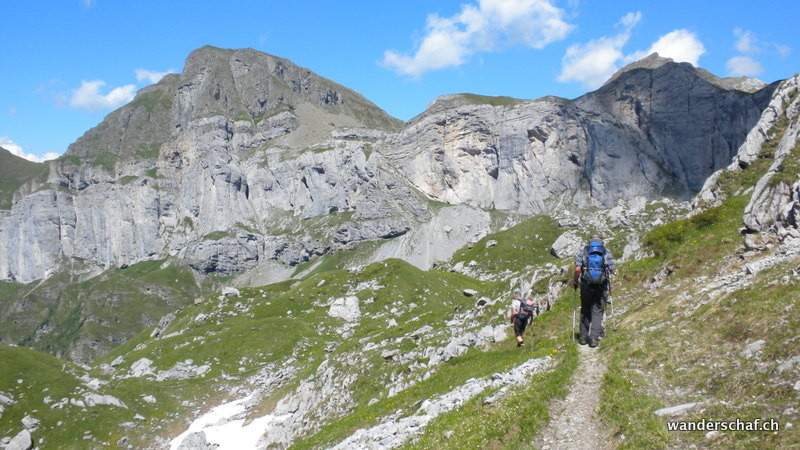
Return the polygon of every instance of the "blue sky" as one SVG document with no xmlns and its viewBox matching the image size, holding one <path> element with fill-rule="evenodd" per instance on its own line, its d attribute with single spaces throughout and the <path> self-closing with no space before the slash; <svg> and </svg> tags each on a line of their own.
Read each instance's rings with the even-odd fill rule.
<svg viewBox="0 0 800 450">
<path fill-rule="evenodd" d="M 440 95 L 463 92 L 531 99 L 548 95 L 575 98 L 600 86 L 615 70 L 656 50 L 663 55 L 702 67 L 719 76 L 750 76 L 770 82 L 800 73 L 800 35 L 796 31 L 800 9 L 796 1 L 780 0 L 774 2 L 682 0 L 659 2 L 596 0 L 420 0 L 388 1 L 318 0 L 138 1 L 112 0 L 1 0 L 0 7 L 2 41 L 0 49 L 0 146 L 33 160 L 55 157 L 106 115 L 131 99 L 137 90 L 156 81 L 166 72 L 180 72 L 189 52 L 204 45 L 231 48 L 251 48 L 282 57 L 355 90 L 397 118 L 407 120 L 424 111 L 427 104 Z"/>
</svg>

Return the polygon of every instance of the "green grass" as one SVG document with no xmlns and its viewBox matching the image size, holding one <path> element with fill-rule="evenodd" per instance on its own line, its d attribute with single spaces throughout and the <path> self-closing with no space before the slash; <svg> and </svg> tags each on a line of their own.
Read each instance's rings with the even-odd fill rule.
<svg viewBox="0 0 800 450">
<path fill-rule="evenodd" d="M 203 240 L 212 241 L 218 241 L 227 238 L 236 236 L 230 231 L 223 231 L 219 230 L 212 232 L 208 233 L 202 237 Z"/>
<path fill-rule="evenodd" d="M 137 160 L 150 159 L 157 159 L 160 153 L 160 144 L 151 144 L 149 145 L 141 145 L 139 151 L 135 152 L 134 156 Z"/>
<path fill-rule="evenodd" d="M 128 185 L 132 183 L 138 179 L 140 177 L 132 175 L 128 175 L 130 176 L 125 176 L 121 178 L 120 177 L 119 183 L 122 185 Z"/>
<path fill-rule="evenodd" d="M 118 155 L 108 152 L 102 152 L 95 157 L 92 161 L 92 165 L 97 166 L 103 167 L 106 171 L 113 174 L 115 172 L 116 164 L 119 158 Z"/>
<path fill-rule="evenodd" d="M 770 185 L 775 186 L 781 183 L 791 186 L 800 179 L 800 144 L 796 144 L 795 146 L 784 158 L 776 173 L 772 175 L 769 181 Z"/>
<path fill-rule="evenodd" d="M 173 95 L 171 91 L 167 89 L 162 89 L 152 88 L 146 92 L 140 93 L 139 92 L 129 106 L 143 108 L 150 114 L 154 113 L 157 109 L 169 110 L 172 106 Z"/>
<path fill-rule="evenodd" d="M 516 272 L 528 266 L 538 265 L 549 262 L 557 263 L 559 261 L 549 253 L 550 245 L 554 242 L 562 231 L 554 220 L 545 216 L 538 216 L 527 220 L 507 230 L 492 234 L 481 239 L 470 248 L 466 247 L 459 250 L 453 255 L 448 266 L 461 262 L 471 265 L 473 269 L 492 274 L 498 274 L 508 271 Z M 492 240 L 498 242 L 495 246 L 487 248 L 487 243 Z"/>
<path fill-rule="evenodd" d="M 469 104 L 481 105 L 484 104 L 492 106 L 513 106 L 522 102 L 518 99 L 504 96 L 487 96 L 472 94 L 460 94 L 460 97 L 465 100 Z"/>
<path fill-rule="evenodd" d="M 663 423 L 652 413 L 665 405 L 656 398 L 649 396 L 643 392 L 645 384 L 638 375 L 630 373 L 621 367 L 619 363 L 611 363 L 608 368 L 603 380 L 601 395 L 602 399 L 600 414 L 606 424 L 612 427 L 612 434 L 622 443 L 618 448 L 632 449 L 653 448 L 664 448 L 668 441 L 666 429 Z M 612 339 L 620 340 L 619 336 L 612 336 L 604 342 L 604 346 L 613 344 Z M 636 354 L 619 354 L 615 358 L 620 359 L 626 357 L 636 357 Z M 621 339 L 630 339 L 629 335 Z"/>
<path fill-rule="evenodd" d="M 80 355 L 80 360 L 93 359 L 133 336 L 169 312 L 191 303 L 194 298 L 211 289 L 209 285 L 199 286 L 189 268 L 163 264 L 164 260 L 141 262 L 124 269 L 112 269 L 94 278 L 79 283 L 64 275 L 57 275 L 41 283 L 33 283 L 27 286 L 13 283 L 0 283 L 2 321 L 0 327 L 4 341 L 24 345 L 59 356 Z"/>
<path fill-rule="evenodd" d="M 18 157 L 3 149 L 0 149 L 0 210 L 7 210 L 11 208 L 12 204 L 13 195 L 20 187 L 34 179 L 40 179 L 43 183 L 49 169 L 46 164 L 30 162 L 22 158 Z"/>
<path fill-rule="evenodd" d="M 521 353 L 510 340 L 496 344 L 485 352 L 484 358 L 493 362 L 492 366 L 497 372 L 510 365 L 504 358 L 517 364 L 525 359 L 550 355 L 557 359 L 552 370 L 535 375 L 527 383 L 514 387 L 510 395 L 495 404 L 485 405 L 483 401 L 491 392 L 479 395 L 462 407 L 442 415 L 431 423 L 422 438 L 405 447 L 414 449 L 435 448 L 528 448 L 532 437 L 540 432 L 549 419 L 549 406 L 550 402 L 567 394 L 570 380 L 578 364 L 577 349 L 564 331 L 569 325 L 568 299 L 562 298 L 550 312 L 538 317 L 533 326 L 533 339 L 528 339 L 529 345 Z M 464 371 L 471 373 L 483 372 L 470 367 L 464 367 Z M 545 336 L 557 336 L 552 339 Z M 472 361 L 466 360 L 465 365 Z"/>
<path fill-rule="evenodd" d="M 14 437 L 22 428 L 20 422 L 27 414 L 43 421 L 36 435 L 64 436 L 64 443 L 68 442 L 82 432 L 76 429 L 61 429 L 57 425 L 57 417 L 61 415 L 62 411 L 52 409 L 44 400 L 49 396 L 55 403 L 65 397 L 70 397 L 79 383 L 77 375 L 83 372 L 75 365 L 36 351 L 21 347 L 0 346 L 0 379 L 0 391 L 10 395 L 16 403 L 5 406 L 5 410 L 0 418 L 0 436 Z"/>
</svg>

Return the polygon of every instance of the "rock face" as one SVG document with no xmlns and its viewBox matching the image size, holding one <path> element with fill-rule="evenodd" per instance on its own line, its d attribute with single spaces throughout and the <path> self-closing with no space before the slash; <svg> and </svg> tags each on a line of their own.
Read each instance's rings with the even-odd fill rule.
<svg viewBox="0 0 800 450">
<path fill-rule="evenodd" d="M 76 260 L 101 270 L 146 260 L 169 258 L 202 274 L 231 275 L 269 263 L 292 266 L 329 252 L 353 248 L 366 241 L 390 240 L 373 252 L 373 260 L 398 256 L 426 269 L 458 248 L 492 230 L 491 209 L 511 210 L 524 214 L 544 213 L 557 205 L 572 207 L 604 207 L 620 198 L 670 196 L 685 198 L 698 191 L 709 174 L 728 163 L 770 99 L 774 85 L 753 93 L 721 88 L 692 66 L 658 58 L 620 72 L 602 88 L 573 101 L 551 98 L 530 101 L 462 95 L 439 98 L 424 112 L 404 126 L 358 94 L 282 59 L 249 49 L 227 50 L 205 47 L 189 55 L 182 74 L 171 74 L 155 85 L 142 89 L 131 103 L 114 112 L 70 147 L 66 156 L 49 163 L 47 182 L 27 182 L 10 211 L 0 213 L 0 279 L 27 283 L 57 273 Z"/>
<path fill-rule="evenodd" d="M 383 152 L 414 186 L 431 198 L 449 203 L 461 203 L 483 208 L 512 209 L 527 213 L 541 213 L 556 201 L 586 207 L 610 207 L 617 198 L 666 195 L 687 198 L 701 188 L 706 178 L 717 169 L 727 165 L 768 102 L 774 86 L 750 94 L 742 91 L 724 90 L 706 80 L 698 70 L 687 64 L 678 64 L 666 60 L 653 68 L 630 68 L 598 90 L 572 101 L 549 98 L 532 101 L 518 101 L 462 95 L 439 98 L 401 132 L 388 138 Z"/>
<path fill-rule="evenodd" d="M 768 171 L 757 183 L 750 201 L 745 210 L 744 221 L 747 228 L 753 231 L 770 231 L 783 237 L 790 235 L 796 238 L 800 238 L 800 174 L 798 142 L 800 129 L 800 76 L 796 75 L 781 84 L 769 107 L 763 114 L 761 120 L 748 137 L 748 143 L 752 142 L 754 146 L 743 146 L 736 160 L 740 165 L 752 162 L 759 154 L 752 149 L 757 142 L 759 149 L 763 148 L 766 140 L 770 139 L 779 141 L 774 149 L 774 160 Z"/>
</svg>

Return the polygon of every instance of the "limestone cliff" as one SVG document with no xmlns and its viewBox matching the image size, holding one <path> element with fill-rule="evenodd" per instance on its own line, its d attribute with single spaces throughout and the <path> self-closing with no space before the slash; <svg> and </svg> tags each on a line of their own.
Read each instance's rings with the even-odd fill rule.
<svg viewBox="0 0 800 450">
<path fill-rule="evenodd" d="M 114 112 L 70 147 L 66 156 L 49 163 L 48 181 L 32 180 L 17 192 L 13 206 L 0 217 L 0 279 L 26 282 L 46 278 L 78 260 L 98 271 L 152 259 L 169 258 L 202 274 L 232 275 L 251 268 L 272 267 L 261 281 L 285 278 L 291 267 L 325 253 L 353 248 L 361 242 L 390 239 L 371 258 L 401 257 L 424 269 L 496 227 L 491 211 L 500 210 L 523 216 L 563 207 L 609 207 L 619 198 L 668 196 L 685 199 L 699 190 L 708 175 L 728 164 L 769 101 L 774 85 L 753 93 L 721 87 L 692 66 L 654 58 L 620 72 L 599 90 L 572 101 L 549 97 L 533 101 L 468 95 L 445 96 L 434 101 L 426 111 L 404 125 L 353 91 L 282 59 L 252 50 L 227 50 L 205 47 L 191 53 L 181 74 L 168 75 L 159 83 L 141 90 L 131 103 Z"/>
</svg>

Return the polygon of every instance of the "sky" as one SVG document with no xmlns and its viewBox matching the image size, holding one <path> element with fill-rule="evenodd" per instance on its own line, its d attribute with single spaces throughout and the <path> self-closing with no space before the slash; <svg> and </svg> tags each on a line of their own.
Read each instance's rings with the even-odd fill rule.
<svg viewBox="0 0 800 450">
<path fill-rule="evenodd" d="M 655 51 L 664 56 L 703 68 L 720 77 L 747 75 L 770 83 L 800 73 L 800 33 L 796 32 L 800 1 L 778 0 L 774 2 L 689 0 L 643 2 L 623 0 L 425 0 L 384 1 L 324 0 L 192 0 L 0 0 L 0 146 L 35 162 L 54 158 L 111 112 L 133 99 L 138 90 L 157 81 L 166 73 L 181 72 L 189 52 L 207 44 L 223 48 L 251 48 L 282 57 L 364 95 L 394 117 L 407 121 L 421 112 L 439 95 L 462 93 L 532 99 L 553 95 L 572 99 L 598 88 L 618 69 Z"/>
</svg>

